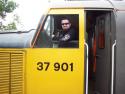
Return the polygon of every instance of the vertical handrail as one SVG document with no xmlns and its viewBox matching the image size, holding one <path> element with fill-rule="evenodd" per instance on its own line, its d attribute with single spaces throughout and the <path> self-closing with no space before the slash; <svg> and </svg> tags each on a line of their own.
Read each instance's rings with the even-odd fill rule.
<svg viewBox="0 0 125 94">
<path fill-rule="evenodd" d="M 116 41 L 116 39 L 114 43 L 112 46 L 112 68 L 111 81 L 111 94 L 114 94 L 114 65 L 115 61 L 114 63 L 115 59 L 114 61 L 115 57 L 114 59 L 115 55 L 115 51 Z"/>
<path fill-rule="evenodd" d="M 84 94 L 88 94 L 88 45 L 85 41 L 84 43 L 85 45 L 87 50 L 86 55 L 87 56 L 86 63 L 86 93 Z"/>
</svg>

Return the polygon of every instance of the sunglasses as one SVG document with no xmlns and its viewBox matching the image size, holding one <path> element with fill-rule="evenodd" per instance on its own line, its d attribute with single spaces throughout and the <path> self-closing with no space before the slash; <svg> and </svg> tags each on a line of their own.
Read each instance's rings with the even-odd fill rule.
<svg viewBox="0 0 125 94">
<path fill-rule="evenodd" d="M 68 25 L 70 23 L 62 23 L 62 25 Z"/>
</svg>

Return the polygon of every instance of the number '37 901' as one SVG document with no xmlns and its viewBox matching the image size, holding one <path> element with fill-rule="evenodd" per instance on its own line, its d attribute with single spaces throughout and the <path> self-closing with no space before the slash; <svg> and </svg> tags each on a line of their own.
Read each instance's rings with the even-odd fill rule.
<svg viewBox="0 0 125 94">
<path fill-rule="evenodd" d="M 56 62 L 52 64 L 53 63 L 47 62 L 37 62 L 37 70 L 42 71 L 48 71 L 50 67 L 51 66 L 54 71 L 61 71 L 59 70 L 66 71 L 73 71 L 74 69 L 73 70 L 74 64 L 72 63 L 65 63 L 67 62 L 60 63 Z"/>
</svg>

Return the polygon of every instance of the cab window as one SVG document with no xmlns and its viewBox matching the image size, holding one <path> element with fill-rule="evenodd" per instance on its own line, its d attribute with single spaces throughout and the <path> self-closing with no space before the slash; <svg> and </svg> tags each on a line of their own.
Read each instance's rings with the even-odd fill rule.
<svg viewBox="0 0 125 94">
<path fill-rule="evenodd" d="M 41 29 L 40 28 L 40 32 L 35 43 L 35 47 L 38 48 L 79 48 L 79 15 L 75 14 L 76 15 L 71 15 L 67 14 L 69 15 L 49 15 L 47 16 L 45 21 Z"/>
</svg>

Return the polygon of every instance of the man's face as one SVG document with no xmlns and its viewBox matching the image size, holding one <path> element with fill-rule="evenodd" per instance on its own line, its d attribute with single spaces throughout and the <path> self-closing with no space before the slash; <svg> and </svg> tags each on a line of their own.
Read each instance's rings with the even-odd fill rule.
<svg viewBox="0 0 125 94">
<path fill-rule="evenodd" d="M 68 30 L 71 26 L 71 24 L 68 19 L 65 19 L 61 21 L 62 28 L 64 31 Z"/>
</svg>

